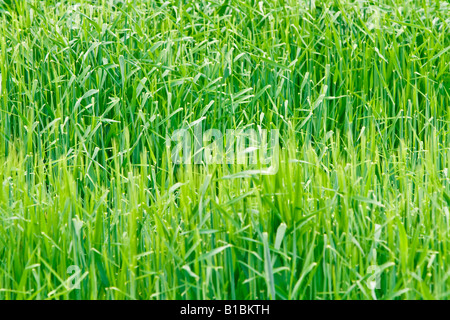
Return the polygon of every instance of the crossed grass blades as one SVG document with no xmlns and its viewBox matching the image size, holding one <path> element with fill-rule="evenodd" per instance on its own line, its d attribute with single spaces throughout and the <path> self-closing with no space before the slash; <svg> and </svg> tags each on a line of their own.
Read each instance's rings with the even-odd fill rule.
<svg viewBox="0 0 450 320">
<path fill-rule="evenodd" d="M 0 5 L 0 299 L 446 299 L 450 297 L 449 173 L 450 153 L 450 4 L 446 1 L 286 1 L 282 0 L 170 1 L 32 1 L 1 0 Z M 165 143 L 167 135 L 179 128 L 190 129 L 194 123 L 221 130 L 251 128 L 279 129 L 281 148 L 278 173 L 271 175 L 242 175 L 244 165 L 173 165 Z M 67 272 L 79 267 L 79 275 Z"/>
</svg>

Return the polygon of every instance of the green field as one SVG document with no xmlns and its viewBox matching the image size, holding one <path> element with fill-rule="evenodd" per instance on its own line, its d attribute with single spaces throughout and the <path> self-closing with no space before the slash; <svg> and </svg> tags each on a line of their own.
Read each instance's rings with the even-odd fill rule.
<svg viewBox="0 0 450 320">
<path fill-rule="evenodd" d="M 300 0 L 123 0 L 72 1 L 0 0 L 0 300 L 20 299 L 450 299 L 450 2 L 437 0 L 326 1 Z M 260 159 L 253 163 L 249 157 L 264 154 L 244 139 L 244 161 L 209 163 L 203 141 L 196 161 L 175 162 L 172 154 L 178 155 L 173 133 L 181 129 L 188 133 L 193 147 L 195 130 L 245 130 L 279 132 L 277 157 L 272 157 L 271 170 Z M 214 146 L 227 145 L 235 137 L 224 134 L 222 138 L 206 140 Z M 212 154 L 225 157 L 218 146 Z"/>
</svg>

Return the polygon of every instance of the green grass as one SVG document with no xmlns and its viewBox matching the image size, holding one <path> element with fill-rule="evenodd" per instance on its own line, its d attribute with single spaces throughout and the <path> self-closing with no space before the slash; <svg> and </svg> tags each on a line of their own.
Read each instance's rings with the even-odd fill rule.
<svg viewBox="0 0 450 320">
<path fill-rule="evenodd" d="M 0 0 L 0 299 L 450 299 L 450 109 L 450 4 L 446 1 L 391 0 L 375 1 L 220 0 L 180 1 L 134 0 L 64 1 Z M 254 128 L 279 129 L 281 151 L 276 175 L 240 174 L 247 165 L 173 164 L 165 138 L 178 129 L 192 130 L 195 122 L 203 128 L 230 129 Z M 371 289 L 376 278 L 380 288 Z"/>
</svg>

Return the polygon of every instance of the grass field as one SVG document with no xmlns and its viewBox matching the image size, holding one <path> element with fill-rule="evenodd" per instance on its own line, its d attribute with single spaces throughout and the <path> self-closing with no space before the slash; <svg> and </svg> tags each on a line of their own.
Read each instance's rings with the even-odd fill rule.
<svg viewBox="0 0 450 320">
<path fill-rule="evenodd" d="M 159 0 L 38 1 L 0 0 L 0 300 L 9 299 L 449 299 L 450 287 L 450 5 L 448 1 L 388 0 L 375 1 L 251 0 L 169 1 Z M 253 129 L 279 132 L 278 155 L 272 163 L 275 170 L 269 171 L 262 162 L 207 163 L 205 149 L 200 149 L 200 163 L 174 161 L 172 134 L 178 129 L 195 132 Z M 224 144 L 233 139 L 224 133 Z M 246 148 L 246 156 L 255 149 Z"/>
</svg>

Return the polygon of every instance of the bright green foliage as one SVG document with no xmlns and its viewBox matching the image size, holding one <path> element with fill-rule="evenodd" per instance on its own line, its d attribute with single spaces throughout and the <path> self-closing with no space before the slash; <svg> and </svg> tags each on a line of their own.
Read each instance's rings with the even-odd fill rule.
<svg viewBox="0 0 450 320">
<path fill-rule="evenodd" d="M 44 1 L 0 0 L 0 299 L 450 299 L 450 174 L 450 3 L 438 0 L 347 1 L 251 0 L 172 1 L 152 0 Z M 174 165 L 166 145 L 166 136 L 181 128 L 191 129 L 196 121 L 205 129 L 239 129 L 249 126 L 280 130 L 281 155 L 275 175 L 240 175 L 245 165 Z M 70 265 L 79 267 L 80 277 L 68 272 Z M 370 287 L 378 277 L 379 290 Z M 78 278 L 79 290 L 70 285 Z"/>
</svg>

